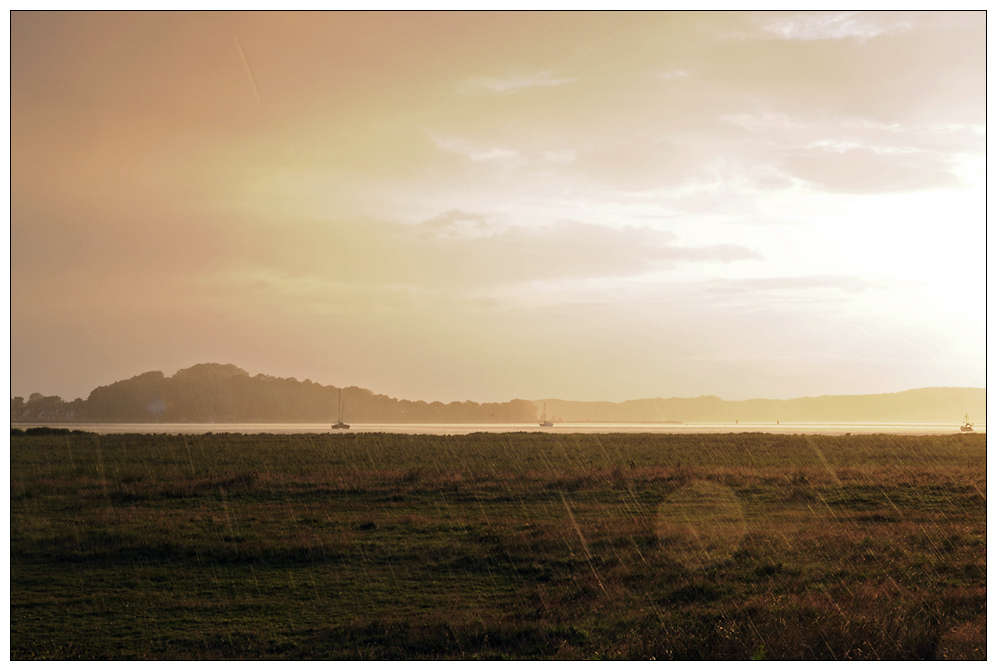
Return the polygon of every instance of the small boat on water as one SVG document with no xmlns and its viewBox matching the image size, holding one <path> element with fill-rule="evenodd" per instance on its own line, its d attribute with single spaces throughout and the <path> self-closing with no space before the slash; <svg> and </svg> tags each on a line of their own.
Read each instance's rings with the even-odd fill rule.
<svg viewBox="0 0 997 671">
<path fill-rule="evenodd" d="M 965 417 L 964 424 L 960 427 L 960 431 L 965 432 L 973 432 L 974 430 L 973 426 L 968 420 L 968 413 Z"/>
<path fill-rule="evenodd" d="M 330 426 L 333 429 L 349 429 L 350 425 L 345 423 L 343 420 L 343 405 L 341 395 L 342 390 L 340 388 L 339 392 L 338 411 L 338 422 Z"/>
<path fill-rule="evenodd" d="M 552 421 L 547 420 L 546 415 L 546 403 L 545 403 L 540 421 L 538 426 L 545 427 L 551 427 L 554 425 Z"/>
</svg>

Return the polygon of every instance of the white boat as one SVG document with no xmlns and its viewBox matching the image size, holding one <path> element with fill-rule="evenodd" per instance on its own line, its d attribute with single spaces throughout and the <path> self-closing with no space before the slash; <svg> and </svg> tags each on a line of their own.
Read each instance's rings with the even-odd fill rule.
<svg viewBox="0 0 997 671">
<path fill-rule="evenodd" d="M 964 424 L 960 427 L 960 431 L 965 432 L 973 432 L 974 430 L 973 425 L 968 422 L 968 413 L 965 417 Z"/>
<path fill-rule="evenodd" d="M 554 425 L 553 422 L 546 419 L 546 402 L 544 406 L 540 422 L 539 421 L 539 426 L 544 427 L 551 427 Z"/>
<path fill-rule="evenodd" d="M 331 428 L 336 429 L 349 429 L 350 425 L 345 423 L 343 420 L 343 405 L 341 395 L 342 389 L 339 390 L 338 413 L 338 419 L 337 423 L 332 425 Z"/>
</svg>

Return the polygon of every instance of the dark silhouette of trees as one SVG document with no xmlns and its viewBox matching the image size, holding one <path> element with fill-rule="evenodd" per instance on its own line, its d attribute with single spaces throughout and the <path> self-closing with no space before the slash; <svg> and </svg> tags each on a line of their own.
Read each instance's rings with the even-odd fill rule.
<svg viewBox="0 0 997 671">
<path fill-rule="evenodd" d="M 79 419 L 78 414 L 82 401 L 78 399 L 71 403 L 66 403 L 60 396 L 45 396 L 37 392 L 30 395 L 26 403 L 22 397 L 11 398 L 11 421 L 23 420 L 67 421 L 72 421 Z"/>
<path fill-rule="evenodd" d="M 254 376 L 232 364 L 204 363 L 181 370 L 169 378 L 157 370 L 93 389 L 86 401 L 78 399 L 69 405 L 60 398 L 32 394 L 26 403 L 22 397 L 11 398 L 11 421 L 219 422 L 331 422 L 336 420 L 340 388 L 324 386 L 307 379 L 303 381 L 260 374 Z M 360 423 L 477 423 L 534 422 L 537 408 L 529 401 L 517 400 L 506 403 L 479 404 L 471 401 L 449 403 L 400 400 L 355 387 L 341 389 L 345 419 Z"/>
</svg>

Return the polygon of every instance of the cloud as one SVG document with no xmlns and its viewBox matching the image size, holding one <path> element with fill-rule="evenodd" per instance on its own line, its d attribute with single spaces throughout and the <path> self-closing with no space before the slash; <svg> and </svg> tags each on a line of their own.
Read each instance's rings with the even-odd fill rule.
<svg viewBox="0 0 997 671">
<path fill-rule="evenodd" d="M 481 143 L 476 143 L 472 141 L 454 137 L 434 136 L 433 141 L 437 148 L 448 154 L 456 154 L 464 157 L 469 160 L 480 163 L 521 164 L 528 160 L 515 150 L 497 146 L 483 147 Z"/>
<path fill-rule="evenodd" d="M 576 78 L 555 78 L 548 72 L 539 72 L 525 75 L 513 76 L 475 78 L 467 81 L 463 88 L 464 92 L 505 93 L 513 92 L 538 87 L 557 87 L 575 81 Z"/>
<path fill-rule="evenodd" d="M 682 69 L 676 69 L 660 73 L 658 77 L 663 80 L 686 79 L 690 77 L 690 73 Z"/>
<path fill-rule="evenodd" d="M 932 123 L 947 119 L 958 122 L 976 122 L 985 117 L 985 19 L 983 14 L 944 12 L 919 15 L 895 14 L 822 14 L 808 13 L 751 15 L 761 29 L 747 38 L 718 42 L 707 59 L 696 64 L 697 80 L 723 91 L 729 104 L 720 113 L 744 111 L 745 106 L 808 116 L 859 116 L 890 123 Z"/>
<path fill-rule="evenodd" d="M 655 188 L 687 182 L 696 169 L 713 156 L 708 151 L 704 152 L 692 149 L 672 133 L 665 137 L 651 138 L 635 135 L 601 137 L 598 141 L 591 141 L 589 147 L 580 152 L 575 163 L 586 176 L 611 187 L 631 191 Z"/>
<path fill-rule="evenodd" d="M 784 147 L 808 147 L 822 146 L 829 148 L 867 147 L 879 153 L 910 153 L 917 150 L 931 150 L 945 152 L 974 151 L 982 153 L 985 145 L 985 125 L 966 123 L 911 123 L 887 122 L 874 118 L 824 112 L 806 116 L 768 110 L 752 112 L 720 115 L 721 121 L 741 128 L 770 145 L 780 145 Z"/>
<path fill-rule="evenodd" d="M 754 166 L 753 170 L 803 180 L 827 191 L 839 193 L 882 193 L 944 188 L 959 186 L 958 167 L 969 155 L 982 155 L 985 144 L 984 136 L 974 124 L 914 124 L 882 121 L 869 117 L 824 114 L 807 116 L 769 111 L 722 116 L 725 122 L 746 132 L 730 139 L 731 153 L 737 152 L 747 166 Z"/>
<path fill-rule="evenodd" d="M 825 146 L 808 151 L 790 152 L 780 161 L 780 165 L 788 174 L 810 182 L 828 191 L 858 193 L 879 193 L 951 187 L 960 184 L 959 179 L 947 169 L 945 162 L 937 155 L 918 152 L 898 152 L 878 151 L 873 148 L 843 145 Z"/>
<path fill-rule="evenodd" d="M 543 152 L 543 155 L 546 160 L 552 163 L 566 164 L 574 162 L 576 159 L 576 152 L 573 150 L 548 150 Z"/>
<path fill-rule="evenodd" d="M 504 161 L 519 158 L 520 154 L 515 151 L 498 147 L 494 147 L 489 149 L 481 151 L 471 151 L 467 155 L 472 161 Z"/>
<path fill-rule="evenodd" d="M 705 261 L 729 263 L 734 261 L 747 260 L 760 260 L 764 258 L 760 253 L 740 245 L 732 244 L 716 244 L 699 247 L 682 248 L 676 247 L 669 249 L 665 257 L 672 261 Z"/>
<path fill-rule="evenodd" d="M 574 221 L 561 221 L 548 225 L 531 227 L 509 226 L 501 229 L 486 223 L 487 218 L 469 218 L 466 213 L 447 213 L 447 231 L 452 231 L 455 222 L 472 222 L 468 228 L 476 233 L 483 232 L 488 234 L 434 236 L 432 244 L 418 246 L 405 243 L 431 263 L 413 274 L 429 273 L 446 275 L 454 286 L 519 283 L 537 280 L 634 276 L 684 263 L 703 262 L 729 262 L 760 258 L 757 252 L 737 245 L 720 244 L 698 247 L 683 247 L 675 244 L 677 237 L 673 232 L 631 226 L 613 227 Z M 440 218 L 434 218 L 420 226 L 439 232 Z"/>
<path fill-rule="evenodd" d="M 849 275 L 838 275 L 821 274 L 817 275 L 752 278 L 733 280 L 717 280 L 707 283 L 703 289 L 704 293 L 723 295 L 732 294 L 754 293 L 760 291 L 790 292 L 805 291 L 809 292 L 815 289 L 828 289 L 853 294 L 859 293 L 872 289 L 881 289 L 895 287 L 897 283 Z"/>
<path fill-rule="evenodd" d="M 762 15 L 757 19 L 762 28 L 766 32 L 787 40 L 837 40 L 849 38 L 867 39 L 887 34 L 908 31 L 913 25 L 911 17 L 902 13 L 890 12 L 806 12 L 787 15 Z"/>
<path fill-rule="evenodd" d="M 469 213 L 458 210 L 451 210 L 423 222 L 420 226 L 431 232 L 435 237 L 456 239 L 481 238 L 490 238 L 500 234 L 508 228 L 495 222 L 494 218 L 479 214 Z"/>
<path fill-rule="evenodd" d="M 333 222 L 310 222 L 291 227 L 286 223 L 277 230 L 259 230 L 248 235 L 242 243 L 241 257 L 248 260 L 244 268 L 262 268 L 277 273 L 351 285 L 383 285 L 455 293 L 542 280 L 631 277 L 693 263 L 728 263 L 762 258 L 758 252 L 740 245 L 722 244 L 683 247 L 674 233 L 647 227 L 598 225 L 579 221 L 560 221 L 546 225 L 513 225 L 502 217 L 451 209 L 415 225 L 383 221 Z"/>
</svg>

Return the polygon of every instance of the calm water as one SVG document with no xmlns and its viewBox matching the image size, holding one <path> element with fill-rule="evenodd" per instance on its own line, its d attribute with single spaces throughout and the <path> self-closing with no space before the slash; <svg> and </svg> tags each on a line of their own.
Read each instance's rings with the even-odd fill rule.
<svg viewBox="0 0 997 671">
<path fill-rule="evenodd" d="M 756 432 L 788 434 L 825 434 L 829 435 L 881 433 L 915 435 L 935 435 L 959 433 L 959 424 L 795 424 L 791 423 L 771 424 L 666 424 L 642 423 L 562 423 L 552 427 L 540 427 L 535 424 L 352 424 L 350 430 L 333 430 L 328 423 L 298 424 L 236 423 L 228 424 L 128 423 L 75 424 L 14 424 L 14 428 L 28 428 L 32 426 L 62 427 L 104 434 L 125 433 L 159 433 L 182 434 L 231 433 L 255 434 L 260 433 L 286 434 L 291 433 L 367 433 L 378 432 L 407 434 L 456 435 L 480 432 L 596 433 L 711 433 Z M 986 425 L 980 424 L 975 427 L 977 433 L 986 433 Z"/>
</svg>

